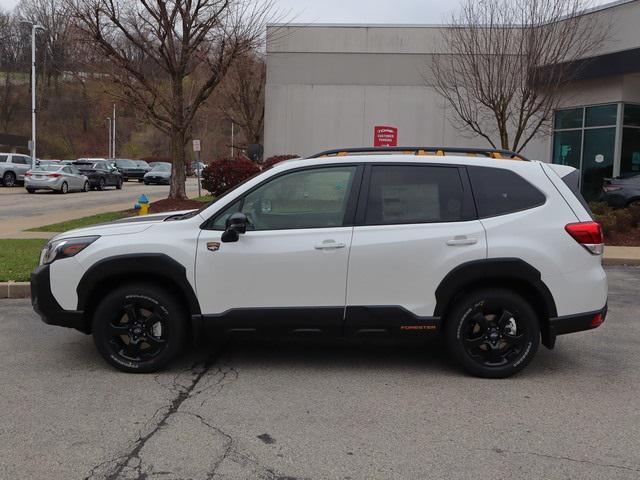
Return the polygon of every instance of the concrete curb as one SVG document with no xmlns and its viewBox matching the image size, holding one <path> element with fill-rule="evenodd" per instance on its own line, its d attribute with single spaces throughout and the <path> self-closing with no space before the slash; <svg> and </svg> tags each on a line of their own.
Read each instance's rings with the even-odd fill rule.
<svg viewBox="0 0 640 480">
<path fill-rule="evenodd" d="M 640 258 L 604 258 L 602 262 L 603 266 L 640 266 Z"/>
<path fill-rule="evenodd" d="M 19 299 L 30 298 L 30 282 L 11 282 L 0 282 L 0 299 L 8 298 L 11 299 Z"/>
</svg>

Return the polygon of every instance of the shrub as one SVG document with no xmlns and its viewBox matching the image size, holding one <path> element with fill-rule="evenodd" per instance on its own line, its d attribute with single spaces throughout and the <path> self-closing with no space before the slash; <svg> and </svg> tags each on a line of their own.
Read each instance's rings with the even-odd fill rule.
<svg viewBox="0 0 640 480">
<path fill-rule="evenodd" d="M 262 167 L 263 170 L 267 169 L 283 161 L 298 158 L 300 157 L 297 155 L 276 155 L 278 156 L 274 156 L 270 157 L 263 162 Z"/>
<path fill-rule="evenodd" d="M 215 161 L 204 168 L 202 174 L 202 187 L 211 193 L 214 197 L 218 196 L 239 184 L 248 178 L 260 171 L 258 165 L 242 156 L 238 156 L 234 158 L 222 158 Z"/>
<path fill-rule="evenodd" d="M 625 233 L 633 229 L 637 228 L 640 223 L 640 207 L 635 205 L 627 208 L 615 209 L 602 202 L 592 202 L 590 206 L 595 218 L 602 226 L 605 236 L 617 233 Z"/>
</svg>

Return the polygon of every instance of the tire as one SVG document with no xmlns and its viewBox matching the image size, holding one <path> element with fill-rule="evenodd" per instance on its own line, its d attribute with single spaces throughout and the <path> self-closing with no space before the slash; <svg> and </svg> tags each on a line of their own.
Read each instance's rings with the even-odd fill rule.
<svg viewBox="0 0 640 480">
<path fill-rule="evenodd" d="M 458 301 L 446 318 L 445 333 L 447 346 L 450 352 L 468 373 L 482 378 L 505 378 L 513 375 L 524 369 L 536 354 L 540 340 L 540 329 L 538 317 L 528 302 L 518 294 L 507 289 L 496 288 L 492 289 L 480 289 L 467 294 Z"/>
<path fill-rule="evenodd" d="M 99 304 L 93 316 L 93 337 L 96 348 L 106 361 L 119 370 L 131 373 L 149 373 L 161 370 L 178 356 L 185 344 L 187 336 L 187 314 L 181 303 L 167 290 L 159 286 L 134 283 L 117 288 L 108 294 Z M 150 317 L 157 321 L 151 324 Z"/>
<path fill-rule="evenodd" d="M 104 178 L 100 178 L 99 181 L 98 185 L 97 185 L 96 189 L 100 191 L 104 191 L 105 189 L 105 182 Z"/>
<path fill-rule="evenodd" d="M 12 187 L 16 186 L 16 177 L 15 173 L 11 172 L 6 172 L 3 177 L 3 182 L 4 186 L 8 187 Z"/>
<path fill-rule="evenodd" d="M 144 181 L 142 179 L 138 179 L 138 183 L 142 183 Z"/>
<path fill-rule="evenodd" d="M 123 185 L 123 180 L 121 179 L 120 178 L 116 184 L 116 188 L 117 190 L 121 190 Z"/>
<path fill-rule="evenodd" d="M 26 189 L 29 194 L 31 194 L 35 193 L 35 189 L 29 188 Z"/>
<path fill-rule="evenodd" d="M 144 181 L 144 185 L 149 185 L 149 182 L 148 181 Z"/>
<path fill-rule="evenodd" d="M 88 192 L 90 189 L 90 185 L 88 181 L 85 181 L 83 185 L 82 192 Z"/>
<path fill-rule="evenodd" d="M 67 182 L 63 182 L 61 186 L 61 188 L 59 192 L 60 194 L 64 194 L 68 193 L 68 186 Z"/>
</svg>

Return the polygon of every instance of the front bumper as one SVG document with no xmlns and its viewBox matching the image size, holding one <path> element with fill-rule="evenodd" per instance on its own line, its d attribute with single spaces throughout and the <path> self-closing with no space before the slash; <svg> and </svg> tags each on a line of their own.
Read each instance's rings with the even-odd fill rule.
<svg viewBox="0 0 640 480">
<path fill-rule="evenodd" d="M 146 177 L 145 175 L 144 180 L 145 182 L 155 184 L 169 184 L 170 182 L 170 177 L 147 176 Z"/>
<path fill-rule="evenodd" d="M 50 265 L 43 265 L 36 268 L 31 275 L 31 300 L 34 310 L 46 324 L 76 329 L 84 333 L 90 333 L 90 328 L 82 311 L 75 311 L 65 310 L 60 306 L 51 292 L 50 277 Z"/>
<path fill-rule="evenodd" d="M 606 304 L 602 309 L 592 312 L 553 318 L 549 319 L 550 333 L 554 336 L 572 333 L 589 330 L 599 327 L 605 320 L 607 313 L 608 307 Z"/>
</svg>

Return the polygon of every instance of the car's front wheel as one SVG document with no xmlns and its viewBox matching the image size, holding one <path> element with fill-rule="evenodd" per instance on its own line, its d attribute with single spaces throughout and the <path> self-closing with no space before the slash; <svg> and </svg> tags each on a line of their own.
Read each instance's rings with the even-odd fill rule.
<svg viewBox="0 0 640 480">
<path fill-rule="evenodd" d="M 14 187 L 16 184 L 16 175 L 12 172 L 8 172 L 4 174 L 3 178 L 3 182 L 4 186 L 9 187 Z"/>
<path fill-rule="evenodd" d="M 123 184 L 123 180 L 122 179 L 118 179 L 120 180 L 117 180 L 116 185 L 116 189 L 118 190 L 122 189 Z"/>
<path fill-rule="evenodd" d="M 446 341 L 450 352 L 468 372 L 479 377 L 492 378 L 506 378 L 522 370 L 534 357 L 540 341 L 540 331 L 539 322 L 536 314 L 528 302 L 518 294 L 509 290 L 500 288 L 493 288 L 474 291 L 462 297 L 447 316 L 445 328 Z"/>
<path fill-rule="evenodd" d="M 90 185 L 88 181 L 85 181 L 83 185 L 82 192 L 88 192 L 90 189 Z"/>
<path fill-rule="evenodd" d="M 97 190 L 102 191 L 104 191 L 106 185 L 105 180 L 104 178 L 100 178 L 97 186 Z"/>
<path fill-rule="evenodd" d="M 139 284 L 130 284 L 118 288 L 107 295 L 96 308 L 93 318 L 93 336 L 95 345 L 105 360 L 115 367 L 125 372 L 142 373 L 154 372 L 163 368 L 179 354 L 185 343 L 187 331 L 187 315 L 181 303 L 167 290 L 158 286 Z"/>
</svg>

